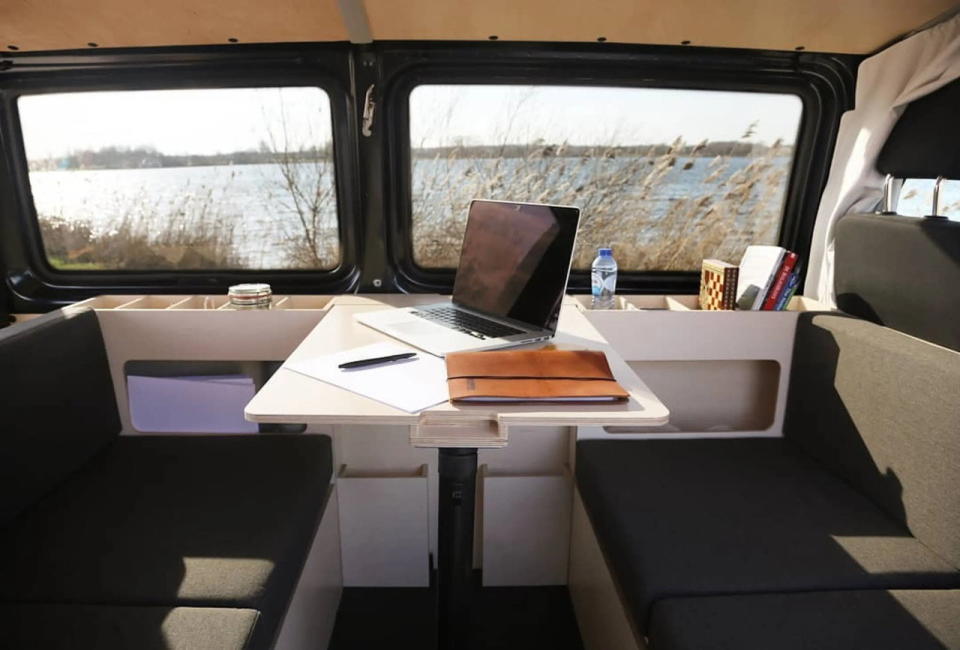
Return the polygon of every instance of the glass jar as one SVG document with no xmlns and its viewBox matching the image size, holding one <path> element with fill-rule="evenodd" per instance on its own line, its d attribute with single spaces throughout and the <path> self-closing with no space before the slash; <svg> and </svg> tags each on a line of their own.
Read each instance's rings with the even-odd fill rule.
<svg viewBox="0 0 960 650">
<path fill-rule="evenodd" d="M 269 284 L 259 283 L 248 283 L 229 286 L 228 295 L 231 308 L 236 309 L 270 309 L 272 302 L 272 292 Z"/>
</svg>

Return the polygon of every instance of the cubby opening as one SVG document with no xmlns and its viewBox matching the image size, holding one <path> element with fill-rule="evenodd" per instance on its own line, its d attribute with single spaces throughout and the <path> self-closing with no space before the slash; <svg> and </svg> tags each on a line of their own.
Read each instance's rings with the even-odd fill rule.
<svg viewBox="0 0 960 650">
<path fill-rule="evenodd" d="M 428 587 L 430 566 L 428 466 L 424 464 L 408 470 L 392 471 L 368 470 L 342 465 L 336 479 L 339 504 L 342 573 L 344 586 Z"/>
<path fill-rule="evenodd" d="M 562 585 L 567 583 L 572 487 L 572 479 L 568 468 L 557 474 L 517 474 L 492 470 L 483 464 L 478 471 L 482 497 L 477 501 L 478 525 L 480 536 L 484 586 Z"/>
<path fill-rule="evenodd" d="M 140 433 L 299 433 L 305 430 L 305 425 L 296 424 L 288 425 L 259 424 L 247 422 L 243 415 L 244 406 L 282 364 L 280 360 L 258 361 L 134 360 L 123 365 L 132 427 Z"/>
<path fill-rule="evenodd" d="M 775 417 L 781 370 L 780 364 L 775 360 L 746 360 L 629 361 L 629 365 L 646 383 L 670 410 L 670 424 L 658 427 L 604 427 L 608 433 L 762 431 L 771 427 Z"/>
</svg>

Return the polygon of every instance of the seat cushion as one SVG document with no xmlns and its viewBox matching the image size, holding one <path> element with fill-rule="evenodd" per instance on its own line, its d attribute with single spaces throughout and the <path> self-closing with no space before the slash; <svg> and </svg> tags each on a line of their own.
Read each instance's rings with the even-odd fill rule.
<svg viewBox="0 0 960 650">
<path fill-rule="evenodd" d="M 0 628 L 4 647 L 37 650 L 71 650 L 81 648 L 104 650 L 242 650 L 249 648 L 249 641 L 259 615 L 255 610 L 222 608 L 97 606 L 41 604 L 2 604 L 0 608 Z"/>
<path fill-rule="evenodd" d="M 881 507 L 887 514 L 909 528 L 912 535 L 955 566 L 960 566 L 960 354 L 881 326 L 843 315 L 807 313 L 798 317 L 783 436 Z"/>
<path fill-rule="evenodd" d="M 219 606 L 260 610 L 263 615 L 254 640 L 271 639 L 293 591 L 323 511 L 332 469 L 329 437 L 309 435 L 268 436 L 125 436 L 0 534 L 0 600 L 67 603 L 107 603 L 120 605 Z"/>
<path fill-rule="evenodd" d="M 658 599 L 681 596 L 871 588 L 959 587 L 960 572 L 912 538 L 903 526 L 782 439 L 580 441 L 577 446 L 577 483 L 597 537 L 638 627 L 644 630 L 650 605 Z"/>
<path fill-rule="evenodd" d="M 708 597 L 672 599 L 657 602 L 652 613 L 650 643 L 651 650 L 808 650 L 812 648 L 819 650 L 941 650 L 945 648 L 960 648 L 960 590 L 874 590 Z"/>
<path fill-rule="evenodd" d="M 77 313 L 58 311 L 0 330 L 0 390 L 4 417 L 0 423 L 0 526 L 34 503 L 116 438 L 121 428 L 112 381 L 96 312 L 88 310 Z"/>
</svg>

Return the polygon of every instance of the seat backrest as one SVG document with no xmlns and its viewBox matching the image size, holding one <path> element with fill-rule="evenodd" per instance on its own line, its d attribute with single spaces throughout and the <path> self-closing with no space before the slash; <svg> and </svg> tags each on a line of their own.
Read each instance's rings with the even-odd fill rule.
<svg viewBox="0 0 960 650">
<path fill-rule="evenodd" d="M 0 330 L 0 446 L 0 526 L 37 500 L 82 465 L 118 435 L 121 427 L 103 340 L 96 315 L 91 309 L 77 313 L 55 312 Z"/>
<path fill-rule="evenodd" d="M 799 314 L 784 429 L 785 437 L 834 472 L 907 527 L 916 538 L 960 568 L 960 353 L 860 319 L 833 313 Z"/>
<path fill-rule="evenodd" d="M 897 121 L 879 153 L 876 166 L 882 174 L 890 174 L 897 178 L 934 178 L 941 176 L 952 179 L 960 179 L 960 131 L 957 127 L 957 118 L 960 113 L 960 78 L 946 84 L 937 90 L 910 103 Z"/>
<path fill-rule="evenodd" d="M 960 350 L 960 251 L 960 223 L 940 217 L 915 218 L 889 214 L 849 214 L 838 220 L 835 231 L 835 290 L 837 306 L 845 312 L 956 350 Z M 960 179 L 960 131 L 956 124 L 960 109 L 960 82 L 960 78 L 910 103 L 893 127 L 878 156 L 876 166 L 878 171 L 898 179 L 932 179 L 941 176 L 950 179 Z"/>
<path fill-rule="evenodd" d="M 845 312 L 956 350 L 960 350 L 960 222 L 937 219 L 875 214 L 849 214 L 838 220 L 835 232 L 835 293 L 838 308 Z"/>
</svg>

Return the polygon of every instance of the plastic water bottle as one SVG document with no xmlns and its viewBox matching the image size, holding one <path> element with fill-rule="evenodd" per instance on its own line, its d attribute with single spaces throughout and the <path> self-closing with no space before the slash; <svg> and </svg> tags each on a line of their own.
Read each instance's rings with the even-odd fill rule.
<svg viewBox="0 0 960 650">
<path fill-rule="evenodd" d="M 617 264 L 613 257 L 611 248 L 600 248 L 599 253 L 592 264 L 592 309 L 615 309 L 616 300 Z"/>
</svg>

